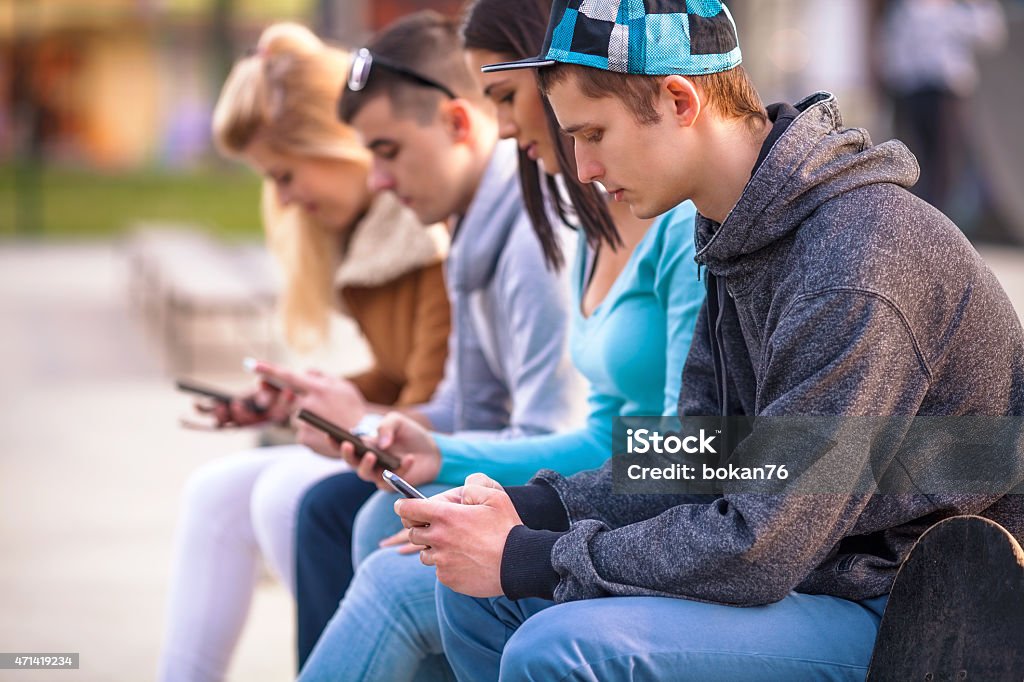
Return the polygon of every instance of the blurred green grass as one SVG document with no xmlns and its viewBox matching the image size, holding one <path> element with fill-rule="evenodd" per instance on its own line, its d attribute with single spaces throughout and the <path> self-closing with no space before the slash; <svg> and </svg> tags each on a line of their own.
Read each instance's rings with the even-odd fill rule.
<svg viewBox="0 0 1024 682">
<path fill-rule="evenodd" d="M 259 177 L 242 170 L 203 169 L 192 171 L 145 170 L 112 173 L 54 167 L 46 167 L 33 173 L 21 168 L 6 164 L 0 166 L 0 237 L 28 236 L 49 239 L 85 239 L 117 237 L 136 223 L 150 221 L 193 223 L 225 238 L 245 238 L 259 235 Z M 34 197 L 39 222 L 33 231 L 25 231 L 25 226 L 16 225 L 18 193 L 22 193 L 22 200 Z M 26 182 L 35 176 L 36 182 Z"/>
</svg>

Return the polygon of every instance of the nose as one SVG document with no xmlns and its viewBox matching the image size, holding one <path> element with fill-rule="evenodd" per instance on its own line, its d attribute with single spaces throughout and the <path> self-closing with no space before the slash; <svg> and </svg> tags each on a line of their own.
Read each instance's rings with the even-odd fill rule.
<svg viewBox="0 0 1024 682">
<path fill-rule="evenodd" d="M 277 182 L 276 187 L 276 192 L 279 203 L 284 207 L 296 202 L 296 196 L 294 190 L 287 186 Z"/>
<path fill-rule="evenodd" d="M 512 139 L 517 137 L 519 130 L 512 116 L 505 112 L 499 109 L 498 116 L 498 131 L 500 139 Z"/>
<path fill-rule="evenodd" d="M 589 157 L 585 154 L 581 154 L 580 145 L 576 145 L 576 151 L 577 169 L 579 180 L 584 183 L 590 183 L 598 180 L 603 177 L 604 173 L 603 166 L 597 161 Z"/>
<path fill-rule="evenodd" d="M 375 162 L 372 167 L 369 177 L 369 184 L 371 191 L 395 190 L 396 185 L 395 180 L 391 174 L 381 168 L 379 164 Z"/>
</svg>

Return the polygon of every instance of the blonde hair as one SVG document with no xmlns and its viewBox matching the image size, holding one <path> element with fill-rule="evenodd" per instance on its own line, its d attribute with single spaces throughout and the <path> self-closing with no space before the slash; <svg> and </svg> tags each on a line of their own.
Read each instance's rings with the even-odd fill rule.
<svg viewBox="0 0 1024 682">
<path fill-rule="evenodd" d="M 295 23 L 279 23 L 266 28 L 259 40 L 256 53 L 237 62 L 226 80 L 214 111 L 212 126 L 214 142 L 221 154 L 238 159 L 258 135 L 271 149 L 284 154 L 345 160 L 369 166 L 370 156 L 357 139 L 355 132 L 336 118 L 337 103 L 351 59 L 346 51 L 326 45 L 308 29 Z M 263 224 L 269 247 L 281 264 L 286 278 L 279 309 L 288 344 L 305 351 L 326 339 L 330 312 L 336 303 L 333 281 L 340 256 L 339 236 L 313 220 L 300 206 L 282 206 L 272 181 L 263 183 L 261 204 Z"/>
</svg>

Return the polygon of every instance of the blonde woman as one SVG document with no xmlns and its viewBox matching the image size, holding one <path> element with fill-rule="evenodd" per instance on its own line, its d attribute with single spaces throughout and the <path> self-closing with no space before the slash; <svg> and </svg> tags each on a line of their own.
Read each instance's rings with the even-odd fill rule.
<svg viewBox="0 0 1024 682">
<path fill-rule="evenodd" d="M 279 391 L 265 384 L 250 396 L 266 410 L 257 414 L 238 401 L 214 412 L 221 425 L 244 425 L 285 419 L 297 406 L 314 409 L 351 428 L 368 412 L 429 402 L 444 372 L 450 321 L 441 262 L 447 246 L 447 231 L 441 226 L 426 228 L 390 194 L 372 194 L 368 188 L 370 157 L 350 129 L 336 120 L 336 104 L 350 60 L 347 52 L 327 46 L 308 30 L 295 24 L 278 24 L 264 31 L 255 53 L 237 62 L 225 84 L 214 113 L 213 130 L 217 147 L 226 155 L 243 160 L 264 175 L 263 218 L 269 244 L 286 273 L 281 310 L 288 342 L 304 349 L 324 339 L 332 308 L 353 317 L 366 339 L 376 362 L 368 371 L 346 378 L 277 372 L 292 388 Z M 186 487 L 176 542 L 167 627 L 158 673 L 162 681 L 222 680 L 244 623 L 261 560 L 265 560 L 280 580 L 294 592 L 292 537 L 297 504 L 310 485 L 347 467 L 338 460 L 320 456 L 313 450 L 329 452 L 310 430 L 299 430 L 300 445 L 264 448 L 220 458 L 194 473 Z M 376 489 L 368 483 L 365 498 Z"/>
</svg>

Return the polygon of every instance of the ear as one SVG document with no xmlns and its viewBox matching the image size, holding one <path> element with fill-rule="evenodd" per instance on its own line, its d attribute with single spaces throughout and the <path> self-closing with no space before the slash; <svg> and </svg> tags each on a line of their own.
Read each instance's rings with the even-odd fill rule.
<svg viewBox="0 0 1024 682">
<path fill-rule="evenodd" d="M 440 111 L 441 121 L 453 142 L 463 142 L 469 139 L 473 126 L 473 119 L 469 109 L 470 105 L 465 99 L 459 99 L 443 101 L 440 105 Z"/>
<path fill-rule="evenodd" d="M 682 76 L 671 75 L 664 78 L 662 82 L 662 96 L 668 99 L 675 119 L 681 127 L 692 127 L 699 118 L 702 108 L 701 98 L 692 81 Z"/>
</svg>

